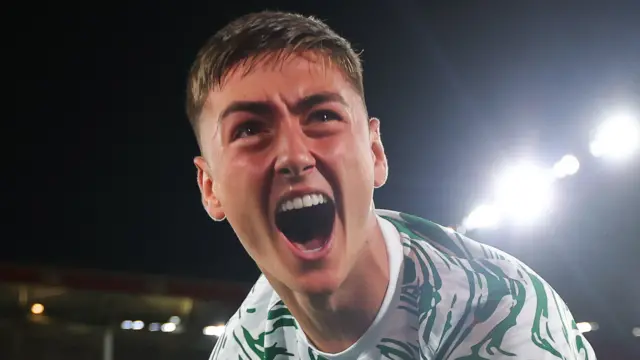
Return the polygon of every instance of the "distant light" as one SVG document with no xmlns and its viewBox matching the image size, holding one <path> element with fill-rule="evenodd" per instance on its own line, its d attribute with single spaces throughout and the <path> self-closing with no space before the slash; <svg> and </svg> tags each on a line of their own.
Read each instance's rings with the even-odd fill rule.
<svg viewBox="0 0 640 360">
<path fill-rule="evenodd" d="M 43 305 L 39 303 L 34 303 L 31 308 L 31 312 L 36 315 L 39 315 L 43 313 L 44 311 L 44 307 Z"/>
<path fill-rule="evenodd" d="M 144 328 L 144 322 L 139 320 L 137 320 L 133 322 L 132 327 L 133 330 L 140 330 Z"/>
<path fill-rule="evenodd" d="M 162 324 L 161 329 L 162 332 L 168 333 L 173 332 L 175 331 L 177 327 L 175 323 L 169 322 L 170 323 L 166 323 Z"/>
<path fill-rule="evenodd" d="M 556 178 L 562 178 L 573 175 L 577 173 L 580 167 L 580 162 L 575 156 L 571 155 L 565 155 L 555 164 L 553 168 L 553 172 Z"/>
<path fill-rule="evenodd" d="M 125 330 L 129 330 L 133 328 L 133 322 L 130 320 L 126 320 L 121 323 L 121 329 Z"/>
<path fill-rule="evenodd" d="M 640 327 L 635 327 L 632 329 L 632 333 L 634 337 L 640 337 Z"/>
<path fill-rule="evenodd" d="M 203 334 L 207 336 L 214 336 L 219 337 L 223 335 L 225 330 L 225 326 L 223 325 L 217 325 L 215 326 L 208 326 L 203 329 Z"/>
<path fill-rule="evenodd" d="M 594 137 L 590 145 L 590 150 L 593 156 L 618 160 L 626 159 L 640 149 L 640 124 L 638 119 L 629 114 L 620 114 L 611 117 L 603 123 L 596 129 Z"/>
<path fill-rule="evenodd" d="M 496 204 L 501 213 L 509 217 L 517 223 L 529 223 L 550 210 L 553 199 L 553 184 L 554 178 L 552 172 L 529 163 L 522 163 L 509 169 L 500 177 L 496 187 Z"/>
<path fill-rule="evenodd" d="M 181 322 L 181 321 L 180 317 L 176 316 L 171 316 L 169 320 L 169 322 L 175 324 L 175 325 L 179 325 Z"/>
<path fill-rule="evenodd" d="M 492 228 L 498 225 L 500 221 L 500 213 L 498 209 L 494 206 L 485 204 L 477 207 L 467 216 L 463 222 L 464 231 L 469 230 L 485 228 Z"/>
<path fill-rule="evenodd" d="M 161 325 L 158 323 L 151 323 L 149 326 L 149 331 L 153 332 L 160 331 L 161 329 Z"/>
<path fill-rule="evenodd" d="M 597 330 L 598 330 L 599 326 L 597 323 L 593 322 L 581 322 L 576 324 L 579 332 L 584 333 Z"/>
</svg>

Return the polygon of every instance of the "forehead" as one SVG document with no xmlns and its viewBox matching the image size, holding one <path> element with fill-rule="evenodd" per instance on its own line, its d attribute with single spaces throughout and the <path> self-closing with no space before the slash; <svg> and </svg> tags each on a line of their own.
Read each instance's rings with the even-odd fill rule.
<svg viewBox="0 0 640 360">
<path fill-rule="evenodd" d="M 236 101 L 257 101 L 293 103 L 300 99 L 315 93 L 324 92 L 331 92 L 340 94 L 349 104 L 355 104 L 362 101 L 360 97 L 339 67 L 332 63 L 328 57 L 311 53 L 303 53 L 284 56 L 270 56 L 234 67 L 225 76 L 220 86 L 211 90 L 208 95 L 203 111 L 203 117 L 215 116 L 230 103 Z"/>
</svg>

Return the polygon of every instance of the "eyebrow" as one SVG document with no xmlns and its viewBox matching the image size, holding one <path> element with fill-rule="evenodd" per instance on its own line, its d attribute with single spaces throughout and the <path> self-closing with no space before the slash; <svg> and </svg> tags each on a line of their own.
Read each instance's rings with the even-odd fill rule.
<svg viewBox="0 0 640 360">
<path fill-rule="evenodd" d="M 320 92 L 305 97 L 299 100 L 290 107 L 291 112 L 298 114 L 309 110 L 310 109 L 323 103 L 336 102 L 348 107 L 346 100 L 339 94 L 334 92 Z M 272 112 L 272 105 L 263 101 L 235 101 L 228 105 L 219 115 L 218 121 L 221 122 L 226 118 L 234 113 L 241 112 L 246 112 L 258 115 L 265 115 Z"/>
</svg>

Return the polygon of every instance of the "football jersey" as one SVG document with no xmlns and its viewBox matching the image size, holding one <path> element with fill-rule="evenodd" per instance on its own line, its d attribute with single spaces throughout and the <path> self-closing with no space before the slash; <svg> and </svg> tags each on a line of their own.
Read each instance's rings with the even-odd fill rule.
<svg viewBox="0 0 640 360">
<path fill-rule="evenodd" d="M 505 359 L 550 360 L 596 359 L 593 349 L 578 329 L 570 311 L 558 294 L 538 275 L 519 260 L 495 248 L 472 240 L 450 229 L 411 215 L 387 210 L 376 210 L 388 253 L 390 278 L 382 305 L 372 324 L 356 343 L 340 353 L 331 354 L 320 351 L 310 343 L 296 320 L 264 276 L 260 277 L 240 307 L 227 323 L 224 332 L 215 345 L 209 360 L 279 360 L 292 359 L 315 360 L 376 360 Z"/>
</svg>

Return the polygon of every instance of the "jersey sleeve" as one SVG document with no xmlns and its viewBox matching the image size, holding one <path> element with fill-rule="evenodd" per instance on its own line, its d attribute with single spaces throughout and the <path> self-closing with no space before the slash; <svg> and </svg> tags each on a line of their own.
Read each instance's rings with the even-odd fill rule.
<svg viewBox="0 0 640 360">
<path fill-rule="evenodd" d="M 458 359 L 462 360 L 483 359 L 590 360 L 596 360 L 594 350 L 578 328 L 569 308 L 551 286 L 529 269 L 520 268 L 525 275 L 522 281 L 511 279 L 510 294 L 500 299 L 487 299 L 478 303 L 473 310 L 474 315 L 469 322 L 461 327 L 460 337 L 451 342 L 451 347 L 442 350 L 441 359 Z"/>
<path fill-rule="evenodd" d="M 208 360 L 216 360 L 233 359 L 237 358 L 235 346 L 233 341 L 229 341 L 233 335 L 233 331 L 236 327 L 238 322 L 238 313 L 235 313 L 229 320 L 225 326 L 224 333 L 218 338 L 216 342 L 213 350 Z"/>
<path fill-rule="evenodd" d="M 270 303 L 273 296 L 273 291 L 265 277 L 262 275 L 254 285 L 245 299 L 233 316 L 228 320 L 223 334 L 219 337 L 208 360 L 253 360 L 262 359 L 265 323 L 268 317 L 268 312 Z"/>
</svg>

